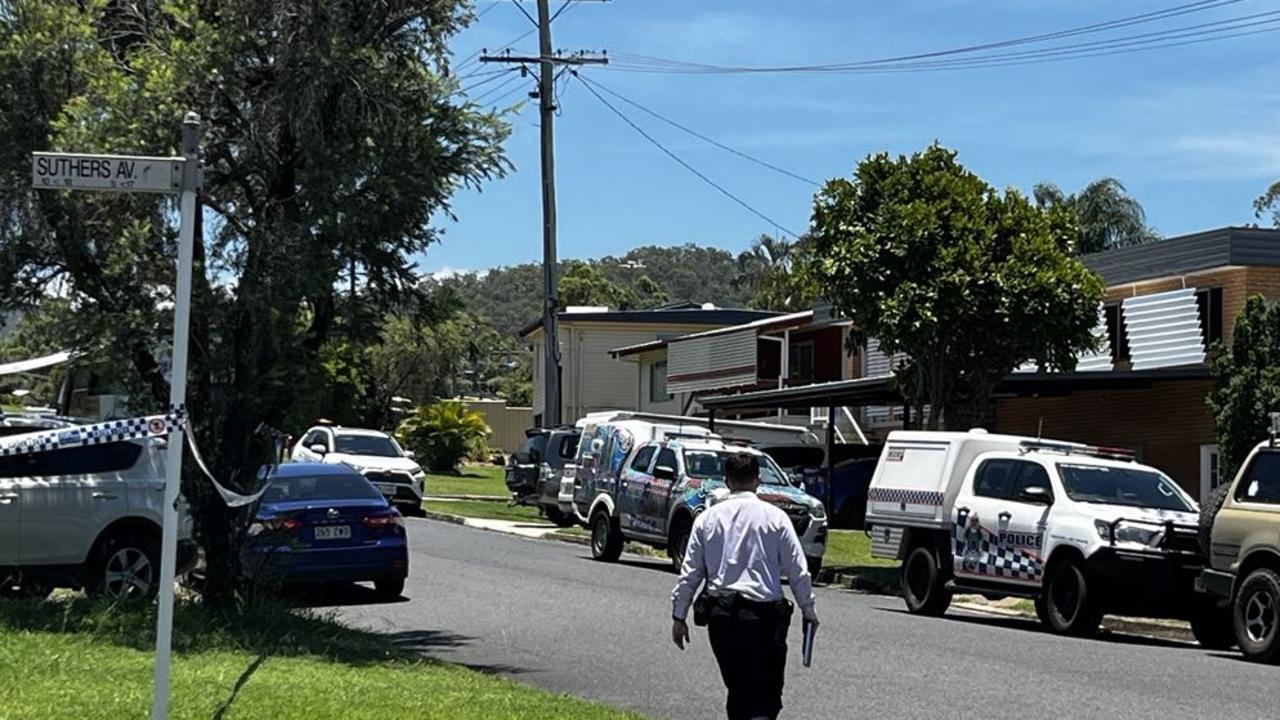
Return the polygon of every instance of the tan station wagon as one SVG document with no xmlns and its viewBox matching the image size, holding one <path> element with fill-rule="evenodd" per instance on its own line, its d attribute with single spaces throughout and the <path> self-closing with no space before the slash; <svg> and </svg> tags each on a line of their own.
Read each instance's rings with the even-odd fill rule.
<svg viewBox="0 0 1280 720">
<path fill-rule="evenodd" d="M 1215 515 L 1213 506 L 1204 509 L 1209 559 L 1209 567 L 1202 572 L 1199 585 L 1204 590 L 1231 602 L 1234 632 L 1239 648 L 1248 659 L 1263 662 L 1280 662 L 1280 447 L 1273 438 L 1253 450 L 1231 484 L 1223 488 L 1213 502 L 1221 505 Z"/>
</svg>

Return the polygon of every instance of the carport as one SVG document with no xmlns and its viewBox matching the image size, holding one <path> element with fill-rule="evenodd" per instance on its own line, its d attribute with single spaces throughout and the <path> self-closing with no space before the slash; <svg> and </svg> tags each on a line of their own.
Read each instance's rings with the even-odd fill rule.
<svg viewBox="0 0 1280 720">
<path fill-rule="evenodd" d="M 837 408 L 881 405 L 902 406 L 904 410 L 904 428 L 910 425 L 910 407 L 892 383 L 890 376 L 843 380 L 777 389 L 702 397 L 698 400 L 709 413 L 709 427 L 714 433 L 717 414 L 787 409 L 826 408 L 827 418 L 825 438 L 827 462 L 825 466 L 827 494 L 823 502 L 831 503 L 831 458 L 833 454 Z M 1178 367 L 1100 372 L 1086 371 L 1065 373 L 1015 372 L 1005 377 L 991 399 L 1022 397 L 1060 397 L 1088 391 L 1151 389 L 1154 384 L 1181 381 L 1205 381 L 1211 378 L 1208 369 L 1201 364 Z"/>
</svg>

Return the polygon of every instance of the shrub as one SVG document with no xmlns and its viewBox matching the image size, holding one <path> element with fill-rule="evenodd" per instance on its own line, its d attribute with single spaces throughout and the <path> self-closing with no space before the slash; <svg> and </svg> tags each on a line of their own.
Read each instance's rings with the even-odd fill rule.
<svg viewBox="0 0 1280 720">
<path fill-rule="evenodd" d="M 485 456 L 490 429 L 479 412 L 467 409 L 463 403 L 458 401 L 443 401 L 433 404 L 420 406 L 400 424 L 396 434 L 402 445 L 414 451 L 422 464 L 433 472 L 454 472 L 465 457 Z"/>
</svg>

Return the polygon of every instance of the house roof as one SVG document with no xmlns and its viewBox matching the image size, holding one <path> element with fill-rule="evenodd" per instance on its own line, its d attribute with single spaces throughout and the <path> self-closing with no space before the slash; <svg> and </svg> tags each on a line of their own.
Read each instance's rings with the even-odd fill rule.
<svg viewBox="0 0 1280 720">
<path fill-rule="evenodd" d="M 812 309 L 798 312 L 767 317 L 736 325 L 701 331 L 673 338 L 655 340 L 609 350 L 611 356 L 618 358 L 640 354 L 665 347 L 670 343 L 696 338 L 709 337 L 754 329 L 760 333 L 803 326 L 812 323 L 815 313 Z"/>
<path fill-rule="evenodd" d="M 776 312 L 731 308 L 707 308 L 691 303 L 681 304 L 642 310 L 617 310 L 573 312 L 559 312 L 558 319 L 562 322 L 598 322 L 652 324 L 725 325 L 736 325 L 778 316 Z M 541 318 L 524 326 L 520 331 L 520 337 L 525 337 L 541 327 Z"/>
<path fill-rule="evenodd" d="M 903 403 L 902 395 L 893 387 L 891 376 L 834 381 L 800 386 L 743 393 L 700 397 L 697 402 L 707 409 L 728 411 L 820 407 L 832 404 L 839 406 L 898 405 Z M 1200 364 L 1180 367 L 1132 371 L 1051 373 L 1012 373 L 1005 377 L 996 390 L 995 396 L 1062 395 L 1092 390 L 1148 389 L 1154 382 L 1183 381 L 1204 381 L 1210 379 L 1209 370 Z"/>
<path fill-rule="evenodd" d="M 1225 266 L 1280 266 L 1280 230 L 1238 227 L 1224 227 L 1137 246 L 1117 248 L 1083 256 L 1081 261 L 1100 276 L 1108 286 L 1182 274 Z"/>
</svg>

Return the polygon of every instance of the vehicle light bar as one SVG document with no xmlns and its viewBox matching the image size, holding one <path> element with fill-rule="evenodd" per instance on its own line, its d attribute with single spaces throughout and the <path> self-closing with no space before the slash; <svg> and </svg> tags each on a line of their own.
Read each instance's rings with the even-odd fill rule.
<svg viewBox="0 0 1280 720">
<path fill-rule="evenodd" d="M 1091 446 L 1071 443 L 1040 440 L 1025 440 L 1020 443 L 1022 452 L 1041 451 L 1060 452 L 1068 455 L 1075 454 L 1099 458 L 1132 461 L 1136 460 L 1136 454 L 1132 449 L 1100 446 Z"/>
</svg>

